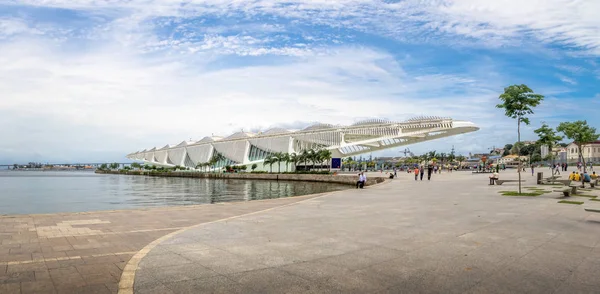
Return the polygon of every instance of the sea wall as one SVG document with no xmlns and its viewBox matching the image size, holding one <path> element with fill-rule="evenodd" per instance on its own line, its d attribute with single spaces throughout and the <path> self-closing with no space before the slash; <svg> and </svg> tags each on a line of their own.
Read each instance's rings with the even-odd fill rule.
<svg viewBox="0 0 600 294">
<path fill-rule="evenodd" d="M 357 180 L 356 176 L 333 175 L 315 174 L 280 174 L 258 173 L 212 173 L 190 172 L 164 172 L 132 171 L 114 171 L 96 170 L 96 173 L 101 174 L 141 175 L 146 176 L 173 177 L 204 178 L 223 179 L 234 179 L 257 180 L 274 180 L 297 181 L 320 182 L 336 183 L 341 184 L 355 185 Z M 369 177 L 364 186 L 368 186 L 384 182 L 386 178 L 380 177 Z"/>
</svg>

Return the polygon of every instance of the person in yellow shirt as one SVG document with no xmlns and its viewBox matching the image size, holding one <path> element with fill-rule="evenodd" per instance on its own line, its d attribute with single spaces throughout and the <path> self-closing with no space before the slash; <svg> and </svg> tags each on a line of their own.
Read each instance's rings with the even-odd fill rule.
<svg viewBox="0 0 600 294">
<path fill-rule="evenodd" d="M 576 172 L 574 177 L 574 181 L 578 182 L 581 181 L 581 175 L 577 172 Z"/>
<path fill-rule="evenodd" d="M 590 176 L 592 180 L 594 180 L 598 179 L 598 175 L 594 172 L 596 171 L 594 171 L 591 176 Z"/>
<path fill-rule="evenodd" d="M 569 176 L 569 177 L 568 179 L 572 181 L 575 180 L 575 174 L 576 176 L 575 171 L 573 171 Z"/>
</svg>

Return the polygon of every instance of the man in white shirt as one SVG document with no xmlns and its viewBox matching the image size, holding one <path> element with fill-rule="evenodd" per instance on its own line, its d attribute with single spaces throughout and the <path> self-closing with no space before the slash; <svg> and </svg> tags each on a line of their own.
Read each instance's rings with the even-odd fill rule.
<svg viewBox="0 0 600 294">
<path fill-rule="evenodd" d="M 366 177 L 363 172 L 359 173 L 359 178 L 357 182 L 357 189 L 359 188 L 363 188 L 364 185 L 366 181 Z"/>
</svg>

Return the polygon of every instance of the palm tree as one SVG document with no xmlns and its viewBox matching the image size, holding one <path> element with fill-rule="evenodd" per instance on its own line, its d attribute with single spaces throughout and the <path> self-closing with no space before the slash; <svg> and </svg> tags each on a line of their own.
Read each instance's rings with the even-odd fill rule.
<svg viewBox="0 0 600 294">
<path fill-rule="evenodd" d="M 330 150 L 326 149 L 323 149 L 319 151 L 320 156 L 321 160 L 327 161 L 328 169 L 331 170 L 330 159 L 332 158 L 332 154 Z"/>
<path fill-rule="evenodd" d="M 307 163 L 310 159 L 310 153 L 308 149 L 303 149 L 301 153 L 301 158 L 304 163 L 304 167 L 306 170 L 307 166 Z"/>
<path fill-rule="evenodd" d="M 218 153 L 214 153 L 212 157 L 209 162 L 209 165 L 212 166 L 214 172 L 216 169 L 216 165 L 221 161 L 225 159 L 225 158 L 222 154 Z"/>
<path fill-rule="evenodd" d="M 277 173 L 281 174 L 281 163 L 283 160 L 283 153 L 279 152 L 275 152 L 273 155 L 273 160 L 274 158 L 276 163 L 277 161 Z"/>
<path fill-rule="evenodd" d="M 289 164 L 291 161 L 291 157 L 289 153 L 282 153 L 281 160 L 282 161 L 286 163 L 286 172 L 289 172 Z"/>
<path fill-rule="evenodd" d="M 289 155 L 289 161 L 293 163 L 294 165 L 294 170 L 296 170 L 297 164 L 300 160 L 301 158 L 297 153 L 293 153 Z"/>
<path fill-rule="evenodd" d="M 314 169 L 315 164 L 318 159 L 318 154 L 314 149 L 310 149 L 308 152 L 308 160 L 312 162 L 311 170 Z"/>
<path fill-rule="evenodd" d="M 270 155 L 266 157 L 263 162 L 263 165 L 269 165 L 270 167 L 270 173 L 272 173 L 272 166 L 276 161 L 276 160 L 273 155 Z"/>
</svg>

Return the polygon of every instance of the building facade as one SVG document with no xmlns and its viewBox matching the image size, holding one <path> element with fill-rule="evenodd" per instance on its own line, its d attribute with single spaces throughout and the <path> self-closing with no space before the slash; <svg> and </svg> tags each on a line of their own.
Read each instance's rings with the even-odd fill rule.
<svg viewBox="0 0 600 294">
<path fill-rule="evenodd" d="M 181 166 L 194 168 L 199 164 L 209 162 L 216 154 L 221 159 L 213 168 L 221 168 L 226 165 L 248 165 L 257 164 L 259 169 L 266 169 L 261 165 L 265 158 L 276 152 L 287 153 L 298 153 L 308 149 L 327 149 L 331 151 L 333 158 L 342 158 L 436 139 L 475 131 L 479 129 L 473 122 L 454 120 L 450 118 L 428 117 L 421 117 L 402 122 L 395 122 L 377 119 L 358 122 L 349 126 L 343 126 L 317 123 L 297 132 L 280 128 L 276 128 L 258 133 L 238 132 L 226 137 L 207 137 L 195 142 L 184 141 L 176 145 L 166 145 L 160 148 L 152 148 L 128 154 L 127 158 L 153 165 L 168 167 Z"/>
<path fill-rule="evenodd" d="M 590 142 L 582 145 L 582 156 L 587 163 L 591 162 L 596 163 L 600 162 L 600 141 L 596 141 L 594 142 Z M 567 151 L 567 159 L 569 163 L 574 163 L 580 161 L 580 154 L 577 145 L 573 142 L 566 147 Z"/>
</svg>

